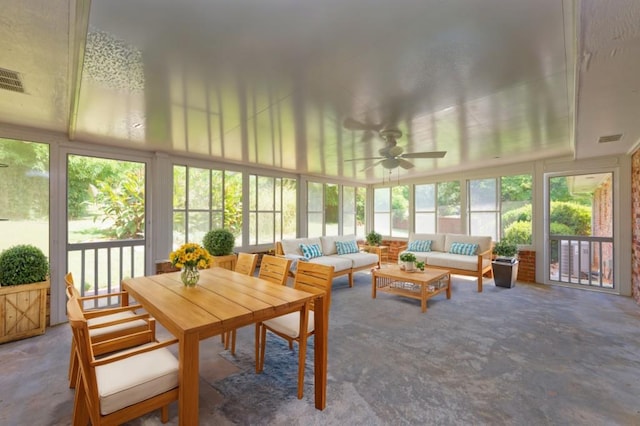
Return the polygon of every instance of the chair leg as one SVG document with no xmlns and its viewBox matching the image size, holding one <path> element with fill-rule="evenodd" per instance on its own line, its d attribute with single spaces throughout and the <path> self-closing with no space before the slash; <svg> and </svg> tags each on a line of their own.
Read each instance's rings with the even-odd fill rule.
<svg viewBox="0 0 640 426">
<path fill-rule="evenodd" d="M 289 345 L 289 349 L 292 350 L 293 350 L 293 340 L 288 340 Z"/>
<path fill-rule="evenodd" d="M 169 418 L 169 409 L 168 405 L 165 405 L 161 407 L 161 420 L 163 424 L 168 422 Z"/>
<path fill-rule="evenodd" d="M 78 375 L 76 383 L 76 389 L 74 401 L 73 420 L 73 426 L 86 426 L 89 422 L 89 418 L 90 418 L 86 401 L 86 395 L 85 388 L 83 384 L 81 375 Z"/>
</svg>

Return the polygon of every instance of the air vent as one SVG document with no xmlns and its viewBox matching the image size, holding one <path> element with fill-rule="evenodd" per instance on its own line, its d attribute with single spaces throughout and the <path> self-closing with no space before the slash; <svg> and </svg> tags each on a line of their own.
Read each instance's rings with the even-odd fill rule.
<svg viewBox="0 0 640 426">
<path fill-rule="evenodd" d="M 616 142 L 620 141 L 623 135 L 624 134 L 615 134 L 613 135 L 602 136 L 598 139 L 598 143 L 605 143 Z"/>
<path fill-rule="evenodd" d="M 21 93 L 25 93 L 24 88 L 22 82 L 18 73 L 17 72 L 0 68 L 0 89 L 3 89 L 11 91 Z"/>
</svg>

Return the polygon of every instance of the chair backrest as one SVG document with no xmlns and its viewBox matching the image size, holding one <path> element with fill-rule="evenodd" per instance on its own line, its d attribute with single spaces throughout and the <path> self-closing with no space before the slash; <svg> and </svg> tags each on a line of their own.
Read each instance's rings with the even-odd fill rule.
<svg viewBox="0 0 640 426">
<path fill-rule="evenodd" d="M 73 276 L 71 272 L 68 272 L 65 276 L 66 292 L 68 300 L 74 297 L 80 298 L 80 294 L 75 286 Z"/>
<path fill-rule="evenodd" d="M 239 253 L 234 270 L 237 272 L 247 275 L 253 275 L 257 264 L 258 256 L 257 254 L 243 253 Z"/>
<path fill-rule="evenodd" d="M 74 298 L 70 298 L 67 303 L 67 314 L 72 331 L 75 344 L 80 370 L 83 377 L 82 384 L 87 395 L 86 401 L 89 412 L 95 412 L 99 411 L 99 405 L 97 408 L 94 404 L 99 404 L 96 376 L 95 375 L 95 368 L 91 366 L 91 362 L 94 358 L 94 356 L 91 339 L 89 332 L 87 321 L 80 307 L 78 299 Z"/>
<path fill-rule="evenodd" d="M 258 277 L 282 285 L 286 285 L 290 266 L 291 260 L 287 258 L 268 255 L 264 255 L 261 260 L 261 264 Z"/>
<path fill-rule="evenodd" d="M 294 284 L 294 288 L 311 293 L 318 294 L 325 293 L 325 314 L 328 315 L 331 299 L 331 291 L 334 272 L 334 267 L 310 262 L 298 262 Z M 313 302 L 311 308 L 314 309 Z"/>
</svg>

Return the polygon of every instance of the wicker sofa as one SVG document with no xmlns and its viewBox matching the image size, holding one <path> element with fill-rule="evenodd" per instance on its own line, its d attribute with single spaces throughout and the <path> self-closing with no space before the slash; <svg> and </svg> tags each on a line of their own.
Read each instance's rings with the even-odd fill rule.
<svg viewBox="0 0 640 426">
<path fill-rule="evenodd" d="M 432 268 L 447 269 L 453 274 L 477 277 L 477 291 L 482 293 L 483 277 L 486 273 L 492 276 L 492 249 L 493 245 L 491 236 L 472 236 L 460 234 L 443 233 L 439 234 L 417 234 L 411 233 L 407 246 L 401 246 L 398 253 L 411 252 L 416 256 L 416 261 L 425 261 L 425 266 Z M 471 254 L 457 254 L 470 248 L 469 245 L 477 245 Z M 431 241 L 427 251 L 424 246 L 420 248 L 420 242 Z"/>
<path fill-rule="evenodd" d="M 336 246 L 336 242 L 340 242 L 353 243 L 357 249 L 356 235 L 347 235 L 345 236 L 326 236 L 311 238 L 285 239 L 276 243 L 275 250 L 275 254 L 287 257 L 293 260 L 292 265 L 292 273 L 293 275 L 298 261 L 307 261 L 327 265 L 334 266 L 334 277 L 342 275 L 348 275 L 349 279 L 349 286 L 353 288 L 353 273 L 358 271 L 371 269 L 373 267 L 380 267 L 378 254 L 366 253 L 358 251 L 354 252 L 342 254 L 338 254 L 338 250 Z M 301 245 L 318 245 L 321 249 L 321 255 L 317 257 L 307 258 L 302 254 Z"/>
</svg>

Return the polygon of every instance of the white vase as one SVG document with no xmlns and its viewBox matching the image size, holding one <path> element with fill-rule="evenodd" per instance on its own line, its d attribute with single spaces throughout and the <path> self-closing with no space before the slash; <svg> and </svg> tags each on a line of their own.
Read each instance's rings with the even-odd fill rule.
<svg viewBox="0 0 640 426">
<path fill-rule="evenodd" d="M 405 262 L 405 270 L 408 271 L 413 271 L 415 268 L 415 264 L 412 260 L 411 262 Z"/>
</svg>

